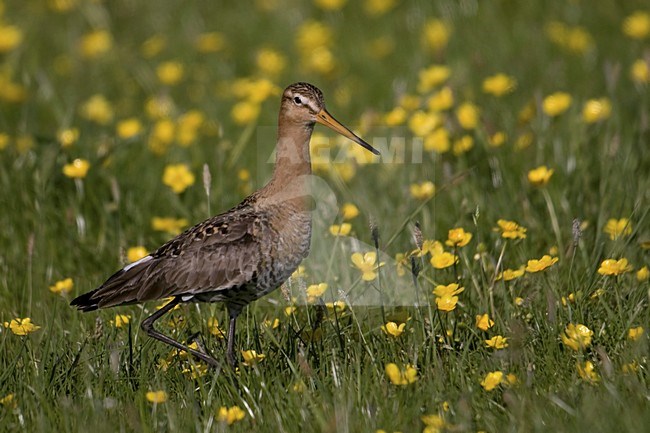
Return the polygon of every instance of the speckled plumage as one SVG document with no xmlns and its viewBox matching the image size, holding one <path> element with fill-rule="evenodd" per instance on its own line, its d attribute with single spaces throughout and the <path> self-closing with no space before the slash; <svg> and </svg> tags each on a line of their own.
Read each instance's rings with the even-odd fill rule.
<svg viewBox="0 0 650 433">
<path fill-rule="evenodd" d="M 228 340 L 228 357 L 231 364 L 235 363 L 233 350 L 235 321 L 242 309 L 251 302 L 278 288 L 294 271 L 309 252 L 311 233 L 308 176 L 311 172 L 309 153 L 309 142 L 315 121 L 324 124 L 376 153 L 374 149 L 337 122 L 326 112 L 321 91 L 308 83 L 296 83 L 286 88 L 283 93 L 278 124 L 278 139 L 274 174 L 268 184 L 228 211 L 201 222 L 172 239 L 146 257 L 119 270 L 98 288 L 74 299 L 71 304 L 84 311 L 174 297 L 173 306 L 181 302 L 226 302 L 231 319 Z M 142 327 L 151 336 L 181 349 L 186 350 L 215 367 L 220 364 L 206 354 L 190 349 L 155 330 L 152 324 L 172 307 L 167 306 L 144 321 Z"/>
</svg>

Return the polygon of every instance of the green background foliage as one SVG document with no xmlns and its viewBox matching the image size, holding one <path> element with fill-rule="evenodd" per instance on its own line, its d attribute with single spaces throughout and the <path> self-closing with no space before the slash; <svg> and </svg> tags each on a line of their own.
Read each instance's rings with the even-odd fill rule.
<svg viewBox="0 0 650 433">
<path fill-rule="evenodd" d="M 422 414 L 440 414 L 450 431 L 645 431 L 650 423 L 648 384 L 648 280 L 637 279 L 636 272 L 648 264 L 650 167 L 648 86 L 631 73 L 632 64 L 649 61 L 649 36 L 634 38 L 624 32 L 625 17 L 648 6 L 636 1 L 390 1 L 388 11 L 379 14 L 374 1 L 264 2 L 15 0 L 0 5 L 0 53 L 0 323 L 29 316 L 41 329 L 22 338 L 0 327 L 0 398 L 13 394 L 15 403 L 0 405 L 0 430 L 13 431 L 375 431 L 423 431 Z M 414 259 L 422 267 L 417 288 L 412 285 L 408 261 L 401 285 L 422 295 L 425 306 L 349 306 L 339 313 L 321 303 L 347 299 L 340 292 L 379 285 L 362 282 L 349 257 L 359 247 L 321 231 L 312 248 L 319 252 L 305 262 L 306 276 L 292 278 L 286 287 L 250 306 L 240 318 L 237 344 L 267 356 L 257 366 L 189 376 L 190 362 L 143 335 L 137 324 L 155 309 L 155 303 L 84 314 L 68 306 L 71 297 L 93 289 L 127 262 L 127 250 L 139 244 L 152 251 L 172 235 L 152 229 L 153 217 L 185 218 L 192 224 L 233 205 L 269 178 L 280 90 L 294 81 L 309 81 L 323 90 L 330 111 L 370 141 L 404 139 L 407 155 L 421 143 L 408 126 L 412 110 L 402 125 L 387 125 L 384 115 L 402 104 L 405 94 L 417 97 L 422 111 L 434 90 L 418 91 L 421 72 L 433 64 L 448 66 L 455 107 L 435 116 L 453 141 L 469 135 L 475 145 L 465 153 L 425 151 L 421 159 L 389 163 L 356 161 L 349 141 L 332 145 L 345 159 L 314 171 L 326 181 L 339 203 L 355 203 L 361 214 L 352 220 L 352 235 L 373 251 L 369 220 L 379 228 L 381 250 L 390 258 L 379 273 L 396 273 L 394 255 L 414 251 L 411 230 L 418 221 L 424 238 L 445 242 L 449 228 L 462 227 L 474 236 L 469 244 L 457 250 L 460 260 L 453 268 L 434 270 L 427 257 Z M 218 358 L 225 358 L 225 342 L 209 333 L 207 318 L 214 316 L 225 326 L 227 315 L 221 305 L 183 305 L 161 328 L 183 341 L 200 331 L 199 341 Z M 165 146 L 156 146 L 156 123 L 168 118 L 178 129 L 183 115 L 193 111 L 203 117 L 189 144 L 174 138 Z M 559 261 L 552 268 L 508 282 L 494 281 L 498 272 L 547 255 L 552 248 Z M 237 93 L 243 82 L 259 93 L 262 79 L 274 87 L 253 104 L 261 112 L 244 123 L 233 118 L 233 107 L 252 98 Z M 285 315 L 286 296 L 323 281 L 330 285 L 322 300 Z M 455 282 L 465 287 L 454 312 L 437 312 L 432 291 L 436 285 Z M 161 182 L 166 166 L 185 163 L 196 181 L 179 195 Z M 568 323 L 582 323 L 594 332 L 590 347 L 574 352 L 559 339 Z M 482 91 L 483 79 L 501 72 L 516 79 L 515 91 L 498 98 Z M 417 366 L 419 380 L 406 386 L 393 385 L 384 372 L 387 363 Z M 583 120 L 583 104 L 598 97 L 608 99 L 612 113 L 594 124 Z M 529 230 L 525 240 L 507 241 L 492 229 L 500 218 L 516 221 Z M 572 97 L 568 110 L 553 118 L 543 111 L 545 97 L 560 90 Z M 479 384 L 492 370 L 515 374 L 518 383 L 487 392 Z M 81 108 L 94 95 L 102 95 L 109 103 L 110 119 L 100 123 Z M 454 110 L 466 101 L 481 109 L 476 128 L 460 128 Z M 597 273 L 603 259 L 628 259 L 632 270 L 617 277 Z M 609 219 L 629 218 L 632 231 L 613 240 L 603 231 Z M 156 68 L 169 61 L 183 68 L 182 78 L 172 85 L 162 82 Z M 555 170 L 547 186 L 531 186 L 526 173 L 542 164 Z M 74 180 L 63 174 L 63 167 L 78 157 L 91 163 L 87 176 Z M 229 426 L 217 419 L 220 406 L 244 408 L 245 418 Z M 283 59 L 284 68 L 272 74 L 259 59 L 260 50 L 272 50 Z M 434 181 L 438 193 L 421 201 L 410 195 L 411 184 Z M 95 44 L 84 50 L 83 39 L 96 30 L 108 37 L 108 46 L 93 55 Z M 424 34 L 431 23 L 442 25 L 449 40 L 433 46 Z M 379 329 L 387 320 L 406 321 L 406 331 L 395 339 Z M 134 137 L 119 136 L 118 123 L 135 117 L 142 127 Z M 54 294 L 47 288 L 69 276 L 75 283 L 71 295 Z M 598 379 L 594 384 L 580 376 L 575 363 L 593 362 Z M 508 337 L 509 348 L 493 351 L 483 341 L 496 335 Z M 477 329 L 474 316 L 487 313 L 496 323 L 488 332 Z M 154 405 L 145 398 L 149 390 L 166 390 L 168 402 Z M 62 146 L 59 132 L 74 128 L 80 133 L 73 145 Z M 202 187 L 203 164 L 212 172 L 209 198 Z M 500 130 L 508 137 L 500 148 L 489 145 L 490 137 Z M 131 315 L 130 324 L 117 328 L 111 323 L 117 313 Z M 627 339 L 629 329 L 640 325 L 647 330 L 638 341 Z M 570 31 L 552 39 L 552 23 L 563 23 Z M 328 29 L 324 38 L 305 28 L 318 22 Z M 211 50 L 196 44 L 208 32 L 214 38 Z M 23 38 L 14 45 L 6 26 L 14 26 Z M 151 106 L 168 108 L 164 116 L 151 115 Z M 262 324 L 276 317 L 281 323 L 273 330 Z M 624 365 L 637 364 L 637 371 L 623 374 Z M 522 136 L 532 140 L 529 146 L 517 145 Z M 531 116 L 521 118 L 524 107 L 532 107 Z M 572 226 L 581 221 L 580 237 Z"/>
</svg>

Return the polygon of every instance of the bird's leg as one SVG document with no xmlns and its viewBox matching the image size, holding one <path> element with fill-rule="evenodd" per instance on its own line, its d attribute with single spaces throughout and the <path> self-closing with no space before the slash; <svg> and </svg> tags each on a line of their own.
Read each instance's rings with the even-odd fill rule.
<svg viewBox="0 0 650 433">
<path fill-rule="evenodd" d="M 237 361 L 236 360 L 234 351 L 235 341 L 235 336 L 236 320 L 238 316 L 240 311 L 236 309 L 228 307 L 230 319 L 228 332 L 227 353 L 227 360 L 231 367 L 235 370 Z"/>
<path fill-rule="evenodd" d="M 151 337 L 179 349 L 187 352 L 205 362 L 209 365 L 216 368 L 220 368 L 221 364 L 214 358 L 206 354 L 191 348 L 161 333 L 154 328 L 154 323 L 165 314 L 174 308 L 178 304 L 182 301 L 180 297 L 175 297 L 174 299 L 165 305 L 153 314 L 145 319 L 141 324 L 141 329 Z"/>
</svg>

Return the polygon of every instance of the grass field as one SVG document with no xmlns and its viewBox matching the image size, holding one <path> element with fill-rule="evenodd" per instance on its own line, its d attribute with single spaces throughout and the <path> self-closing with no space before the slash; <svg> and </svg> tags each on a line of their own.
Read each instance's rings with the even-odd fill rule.
<svg viewBox="0 0 650 433">
<path fill-rule="evenodd" d="M 450 1 L 349 0 L 212 2 L 63 0 L 25 1 L 0 1 L 0 325 L 0 431 L 253 431 L 266 432 L 649 431 L 650 405 L 648 361 L 650 210 L 650 10 L 644 1 Z M 181 230 L 235 204 L 270 177 L 280 91 L 294 81 L 309 81 L 323 90 L 331 113 L 385 153 L 375 160 L 351 142 L 331 137 L 319 126 L 312 142 L 316 204 L 311 255 L 283 288 L 249 306 L 239 320 L 237 343 L 243 360 L 238 371 L 214 372 L 142 334 L 138 325 L 159 303 L 81 314 L 67 304 L 75 296 L 95 288 L 120 267 L 154 249 Z M 180 341 L 197 341 L 219 359 L 225 359 L 226 310 L 220 305 L 187 304 L 158 325 Z"/>
</svg>

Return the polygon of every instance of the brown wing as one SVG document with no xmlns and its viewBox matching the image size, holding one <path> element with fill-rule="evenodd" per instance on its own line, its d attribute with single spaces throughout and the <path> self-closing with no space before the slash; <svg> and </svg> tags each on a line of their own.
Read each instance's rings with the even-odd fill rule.
<svg viewBox="0 0 650 433">
<path fill-rule="evenodd" d="M 255 277 L 257 270 L 263 265 L 264 255 L 261 248 L 261 240 L 272 235 L 268 222 L 264 217 L 246 206 L 241 206 L 230 211 L 207 220 L 191 228 L 165 244 L 152 254 L 120 270 L 97 289 L 73 300 L 72 304 L 85 311 L 101 308 L 146 301 L 172 296 L 189 295 L 224 290 L 251 282 Z"/>
</svg>

